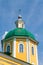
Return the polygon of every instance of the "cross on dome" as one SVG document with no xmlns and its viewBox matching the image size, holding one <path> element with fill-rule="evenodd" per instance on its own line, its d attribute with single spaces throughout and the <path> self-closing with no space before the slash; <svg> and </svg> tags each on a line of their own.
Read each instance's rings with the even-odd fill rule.
<svg viewBox="0 0 43 65">
<path fill-rule="evenodd" d="M 24 21 L 22 19 L 21 13 L 21 9 L 19 9 L 18 21 L 17 19 L 15 23 L 17 28 L 25 28 Z"/>
</svg>

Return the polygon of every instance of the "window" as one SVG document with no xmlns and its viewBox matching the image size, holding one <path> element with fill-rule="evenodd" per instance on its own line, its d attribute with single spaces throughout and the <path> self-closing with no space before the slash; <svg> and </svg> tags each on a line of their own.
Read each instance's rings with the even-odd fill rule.
<svg viewBox="0 0 43 65">
<path fill-rule="evenodd" d="M 32 47 L 32 55 L 34 55 L 34 47 Z"/>
<path fill-rule="evenodd" d="M 10 46 L 8 44 L 7 48 L 7 52 L 10 53 Z"/>
<path fill-rule="evenodd" d="M 18 26 L 20 29 L 21 25 L 20 22 Z"/>
<path fill-rule="evenodd" d="M 23 44 L 20 44 L 19 47 L 19 52 L 23 52 Z"/>
</svg>

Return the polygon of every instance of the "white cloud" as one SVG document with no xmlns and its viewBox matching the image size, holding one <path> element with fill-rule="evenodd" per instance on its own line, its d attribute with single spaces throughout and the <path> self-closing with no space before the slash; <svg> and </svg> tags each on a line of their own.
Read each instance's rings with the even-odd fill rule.
<svg viewBox="0 0 43 65">
<path fill-rule="evenodd" d="M 6 30 L 4 34 L 2 37 L 3 40 L 8 32 Z"/>
<path fill-rule="evenodd" d="M 39 36 L 36 32 L 35 36 L 38 37 Z"/>
</svg>

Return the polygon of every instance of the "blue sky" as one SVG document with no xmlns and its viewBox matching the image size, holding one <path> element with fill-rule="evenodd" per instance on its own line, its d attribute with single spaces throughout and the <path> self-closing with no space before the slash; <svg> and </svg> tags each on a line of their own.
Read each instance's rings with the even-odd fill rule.
<svg viewBox="0 0 43 65">
<path fill-rule="evenodd" d="M 25 26 L 27 30 L 33 33 L 38 41 L 39 41 L 38 50 L 39 64 L 40 65 L 42 65 L 43 63 L 43 55 L 42 57 L 43 53 L 43 0 L 0 0 L 0 39 L 1 41 L 2 36 L 3 35 L 5 31 L 10 31 L 10 30 L 15 28 L 15 24 L 14 23 L 17 19 L 19 13 L 19 9 L 21 9 L 21 14 L 23 18 L 23 19 L 25 22 Z M 0 46 L 1 48 L 1 44 Z"/>
</svg>

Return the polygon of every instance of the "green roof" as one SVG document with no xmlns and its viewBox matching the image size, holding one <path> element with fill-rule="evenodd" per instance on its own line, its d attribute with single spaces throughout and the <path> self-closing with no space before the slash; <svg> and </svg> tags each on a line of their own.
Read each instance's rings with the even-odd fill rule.
<svg viewBox="0 0 43 65">
<path fill-rule="evenodd" d="M 5 39 L 7 39 L 14 36 L 23 36 L 32 38 L 34 41 L 35 39 L 34 35 L 30 32 L 29 33 L 26 29 L 22 28 L 17 28 L 13 30 L 10 31 L 10 33 L 9 31 L 5 37 Z"/>
</svg>

